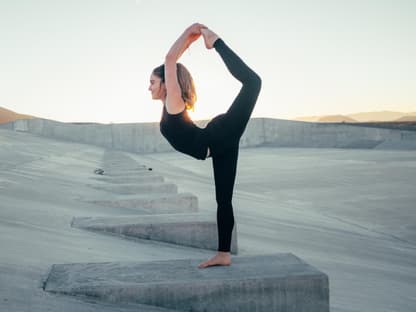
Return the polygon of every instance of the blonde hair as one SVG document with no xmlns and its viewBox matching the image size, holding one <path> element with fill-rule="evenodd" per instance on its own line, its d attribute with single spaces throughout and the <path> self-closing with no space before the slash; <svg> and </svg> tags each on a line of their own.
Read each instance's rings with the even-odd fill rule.
<svg viewBox="0 0 416 312">
<path fill-rule="evenodd" d="M 180 86 L 181 92 L 181 96 L 185 104 L 187 110 L 194 110 L 194 105 L 197 100 L 197 96 L 193 79 L 190 73 L 186 67 L 182 63 L 177 63 L 177 76 L 178 82 Z M 162 65 L 158 67 L 153 70 L 153 74 L 157 76 L 161 79 L 164 84 L 165 80 L 165 67 L 163 63 Z"/>
</svg>

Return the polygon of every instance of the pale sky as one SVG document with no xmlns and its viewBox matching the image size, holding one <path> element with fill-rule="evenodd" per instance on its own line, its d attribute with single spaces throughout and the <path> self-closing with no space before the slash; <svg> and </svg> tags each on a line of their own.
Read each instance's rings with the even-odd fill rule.
<svg viewBox="0 0 416 312">
<path fill-rule="evenodd" d="M 158 101 L 152 101 L 148 89 L 150 74 L 153 68 L 161 64 L 168 49 L 186 27 L 194 22 L 203 23 L 215 31 L 263 78 L 263 88 L 252 117 L 264 117 L 288 119 L 300 116 L 335 114 L 388 110 L 407 112 L 416 111 L 416 0 L 304 0 L 300 1 L 258 0 L 254 1 L 236 0 L 191 1 L 187 0 L 0 0 L 0 106 L 22 113 L 65 122 L 69 121 L 110 123 L 159 121 L 162 104 Z M 239 83 L 230 75 L 214 50 L 206 50 L 201 40 L 192 46 L 180 60 L 192 72 L 199 95 L 193 115 L 194 119 L 209 119 L 226 110 L 239 90 Z"/>
</svg>

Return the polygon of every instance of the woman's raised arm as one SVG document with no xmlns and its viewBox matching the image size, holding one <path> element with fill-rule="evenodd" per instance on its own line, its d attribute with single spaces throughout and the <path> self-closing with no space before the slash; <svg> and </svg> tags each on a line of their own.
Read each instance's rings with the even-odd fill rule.
<svg viewBox="0 0 416 312">
<path fill-rule="evenodd" d="M 201 29 L 206 28 L 203 24 L 195 23 L 188 27 L 178 39 L 177 39 L 168 52 L 165 58 L 165 84 L 167 93 L 166 100 L 166 108 L 169 114 L 176 114 L 182 112 L 185 108 L 185 106 L 177 76 L 176 63 L 187 48 L 201 36 Z"/>
</svg>

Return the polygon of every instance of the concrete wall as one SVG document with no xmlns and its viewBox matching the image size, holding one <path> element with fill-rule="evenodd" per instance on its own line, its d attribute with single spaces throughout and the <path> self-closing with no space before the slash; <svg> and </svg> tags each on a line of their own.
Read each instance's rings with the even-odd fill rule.
<svg viewBox="0 0 416 312">
<path fill-rule="evenodd" d="M 263 118 L 255 118 L 250 120 L 245 133 L 241 140 L 241 147 L 271 146 L 280 147 L 351 148 L 409 149 L 416 150 L 416 132 L 391 129 L 374 128 L 339 124 L 314 123 Z M 104 147 L 139 153 L 150 153 L 172 151 L 171 147 L 159 132 L 159 123 L 114 124 L 74 123 L 64 123 L 42 119 L 30 119 L 28 120 L 18 120 L 13 123 L 3 126 L 14 130 L 28 132 L 46 137 L 96 145 Z M 208 121 L 200 121 L 199 125 L 203 128 Z"/>
<path fill-rule="evenodd" d="M 316 123 L 292 121 L 269 119 L 263 119 L 264 123 L 264 144 L 274 146 L 310 147 L 343 148 L 385 148 L 416 149 L 416 132 L 393 129 L 367 127 L 327 123 Z"/>
</svg>

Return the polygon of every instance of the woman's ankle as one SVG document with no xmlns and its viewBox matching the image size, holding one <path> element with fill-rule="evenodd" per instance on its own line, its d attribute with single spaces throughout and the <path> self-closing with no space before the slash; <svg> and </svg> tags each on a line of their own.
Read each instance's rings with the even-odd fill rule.
<svg viewBox="0 0 416 312">
<path fill-rule="evenodd" d="M 203 36 L 206 48 L 208 49 L 212 49 L 213 48 L 215 43 L 219 38 L 219 36 L 208 28 L 204 29 L 202 29 L 201 32 Z"/>
</svg>

